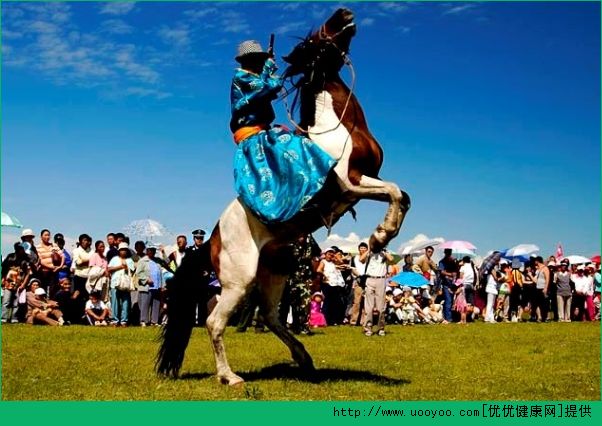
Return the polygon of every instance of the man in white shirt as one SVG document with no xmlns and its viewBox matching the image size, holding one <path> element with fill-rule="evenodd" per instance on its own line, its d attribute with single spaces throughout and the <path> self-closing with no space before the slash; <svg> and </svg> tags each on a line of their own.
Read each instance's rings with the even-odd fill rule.
<svg viewBox="0 0 602 426">
<path fill-rule="evenodd" d="M 393 256 L 387 251 L 384 248 L 381 252 L 373 253 L 367 250 L 362 257 L 360 254 L 360 260 L 366 259 L 366 268 L 365 307 L 364 333 L 367 337 L 372 335 L 373 319 L 374 314 L 378 313 L 378 330 L 377 334 L 380 336 L 385 336 L 385 297 L 387 266 L 387 261 L 393 261 Z"/>
<path fill-rule="evenodd" d="M 351 263 L 352 270 L 352 274 L 354 277 L 352 292 L 353 298 L 348 311 L 349 321 L 350 325 L 354 326 L 358 325 L 358 319 L 360 324 L 364 323 L 363 315 L 361 305 L 366 278 L 365 274 L 366 264 L 366 257 L 365 255 L 368 251 L 368 245 L 363 242 L 358 245 L 358 255 L 354 256 Z M 360 319 L 360 314 L 363 317 Z"/>
</svg>

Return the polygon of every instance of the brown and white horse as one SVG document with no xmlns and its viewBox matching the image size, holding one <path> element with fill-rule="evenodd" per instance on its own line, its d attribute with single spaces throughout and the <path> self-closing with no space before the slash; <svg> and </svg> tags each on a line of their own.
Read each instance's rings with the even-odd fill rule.
<svg viewBox="0 0 602 426">
<path fill-rule="evenodd" d="M 261 296 L 261 311 L 268 328 L 288 346 L 295 361 L 308 372 L 314 371 L 313 361 L 303 346 L 278 320 L 278 306 L 287 276 L 287 248 L 299 235 L 313 232 L 323 226 L 331 226 L 362 198 L 388 202 L 389 206 L 383 222 L 377 226 L 370 239 L 371 251 L 378 251 L 397 235 L 405 215 L 410 206 L 409 197 L 394 184 L 380 180 L 378 175 L 383 159 L 383 151 L 368 129 L 363 112 L 357 99 L 339 76 L 340 69 L 349 62 L 348 53 L 351 40 L 356 32 L 353 13 L 346 9 L 339 9 L 314 33 L 299 43 L 285 59 L 289 64 L 284 76 L 291 79 L 298 76 L 295 86 L 299 88 L 301 118 L 300 125 L 311 139 L 338 161 L 325 186 L 310 204 L 288 222 L 272 225 L 263 224 L 237 198 L 226 208 L 203 249 L 185 257 L 169 287 L 169 315 L 156 365 L 158 372 L 165 375 L 178 376 L 194 323 L 195 288 L 201 286 L 203 269 L 213 268 L 222 286 L 221 298 L 206 322 L 216 360 L 218 381 L 232 385 L 240 383 L 244 380 L 232 371 L 227 360 L 223 340 L 224 331 L 230 316 L 254 287 L 258 286 Z"/>
</svg>

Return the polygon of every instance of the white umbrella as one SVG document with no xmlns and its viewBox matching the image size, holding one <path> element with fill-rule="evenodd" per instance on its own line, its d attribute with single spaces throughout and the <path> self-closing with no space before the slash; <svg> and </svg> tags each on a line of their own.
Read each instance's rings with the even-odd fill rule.
<svg viewBox="0 0 602 426">
<path fill-rule="evenodd" d="M 22 225 L 19 220 L 12 216 L 2 211 L 1 214 L 1 226 L 11 227 L 22 228 Z"/>
<path fill-rule="evenodd" d="M 520 244 L 513 247 L 506 251 L 505 257 L 510 257 L 529 256 L 540 250 L 538 246 L 533 244 Z"/>
<path fill-rule="evenodd" d="M 156 237 L 161 237 L 166 236 L 171 234 L 166 227 L 159 222 L 155 220 L 149 218 L 145 219 L 137 220 L 133 221 L 124 228 L 124 232 L 129 235 L 133 235 L 145 238 L 147 240 L 151 240 Z"/>
<path fill-rule="evenodd" d="M 592 263 L 590 259 L 586 257 L 578 255 L 570 255 L 572 256 L 567 256 L 562 259 L 567 259 L 570 263 L 571 265 L 576 264 Z"/>
</svg>

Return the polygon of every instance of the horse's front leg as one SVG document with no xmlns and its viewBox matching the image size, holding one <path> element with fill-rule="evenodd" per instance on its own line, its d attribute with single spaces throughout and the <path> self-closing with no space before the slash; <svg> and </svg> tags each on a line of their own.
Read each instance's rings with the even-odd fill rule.
<svg viewBox="0 0 602 426">
<path fill-rule="evenodd" d="M 369 199 L 388 202 L 389 204 L 386 214 L 382 223 L 377 226 L 370 238 L 370 249 L 375 252 L 379 251 L 387 245 L 398 233 L 406 214 L 410 207 L 410 198 L 408 194 L 400 190 L 398 186 L 391 182 L 383 181 L 363 175 L 359 181 L 359 185 L 348 184 L 345 188 L 346 193 L 351 197 L 362 199 Z"/>
</svg>

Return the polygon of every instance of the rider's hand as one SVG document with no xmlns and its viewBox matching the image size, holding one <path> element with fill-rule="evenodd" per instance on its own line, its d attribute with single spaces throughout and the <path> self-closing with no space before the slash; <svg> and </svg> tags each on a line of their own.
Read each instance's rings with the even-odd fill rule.
<svg viewBox="0 0 602 426">
<path fill-rule="evenodd" d="M 273 58 L 269 57 L 266 61 L 265 63 L 265 67 L 270 75 L 275 73 L 278 68 Z"/>
</svg>

